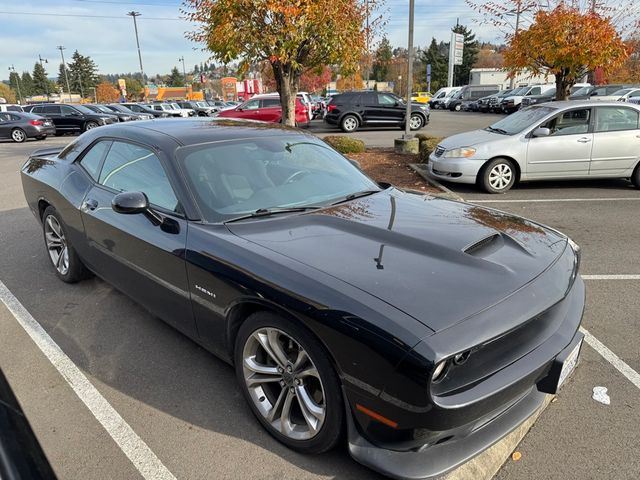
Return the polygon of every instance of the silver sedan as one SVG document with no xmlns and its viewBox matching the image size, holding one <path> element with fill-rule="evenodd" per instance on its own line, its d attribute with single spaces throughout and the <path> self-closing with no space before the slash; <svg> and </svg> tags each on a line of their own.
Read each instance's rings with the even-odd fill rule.
<svg viewBox="0 0 640 480">
<path fill-rule="evenodd" d="M 428 168 L 430 175 L 439 180 L 471 184 L 477 184 L 489 193 L 504 193 L 519 181 L 562 179 L 627 178 L 640 189 L 640 105 L 617 102 L 602 102 L 597 104 L 586 102 L 566 101 L 528 107 L 483 129 L 455 135 L 442 141 L 430 156 Z"/>
</svg>

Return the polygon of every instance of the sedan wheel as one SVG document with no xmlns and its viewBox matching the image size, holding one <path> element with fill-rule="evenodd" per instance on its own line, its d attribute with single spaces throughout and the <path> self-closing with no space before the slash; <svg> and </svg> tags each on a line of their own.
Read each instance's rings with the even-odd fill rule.
<svg viewBox="0 0 640 480">
<path fill-rule="evenodd" d="M 333 447 L 340 436 L 344 409 L 337 377 L 325 353 L 312 335 L 301 327 L 270 313 L 261 312 L 253 315 L 243 324 L 238 334 L 235 354 L 236 372 L 244 394 L 257 418 L 273 436 L 293 449 L 307 453 L 320 453 Z"/>
<path fill-rule="evenodd" d="M 486 165 L 482 172 L 482 176 L 481 180 L 484 190 L 490 193 L 504 193 L 512 187 L 515 182 L 516 176 L 515 168 L 512 162 L 506 159 L 494 159 Z"/>
<path fill-rule="evenodd" d="M 21 143 L 25 141 L 27 137 L 26 133 L 22 130 L 18 128 L 16 128 L 11 132 L 11 136 L 12 140 L 18 143 Z"/>
<path fill-rule="evenodd" d="M 85 131 L 86 131 L 90 130 L 99 126 L 96 122 L 90 122 L 92 121 L 88 122 L 87 123 L 85 127 Z"/>
</svg>

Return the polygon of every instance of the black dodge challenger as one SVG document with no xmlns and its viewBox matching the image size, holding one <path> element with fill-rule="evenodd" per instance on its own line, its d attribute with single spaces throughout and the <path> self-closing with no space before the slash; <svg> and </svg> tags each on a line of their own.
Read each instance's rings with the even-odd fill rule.
<svg viewBox="0 0 640 480">
<path fill-rule="evenodd" d="M 191 120 L 138 121 L 88 131 L 65 148 L 36 151 L 22 168 L 23 189 L 30 208 L 42 225 L 47 254 L 60 280 L 75 283 L 93 272 L 233 366 L 242 392 L 259 422 L 278 440 L 299 452 L 316 453 L 332 449 L 346 432 L 350 454 L 358 461 L 393 478 L 432 478 L 468 460 L 510 432 L 538 408 L 547 393 L 555 393 L 577 364 L 582 338 L 579 330 L 584 304 L 584 285 L 578 273 L 581 252 L 576 244 L 555 230 L 502 212 L 425 195 L 374 182 L 349 161 L 316 137 L 278 125 L 228 120 Z"/>
</svg>

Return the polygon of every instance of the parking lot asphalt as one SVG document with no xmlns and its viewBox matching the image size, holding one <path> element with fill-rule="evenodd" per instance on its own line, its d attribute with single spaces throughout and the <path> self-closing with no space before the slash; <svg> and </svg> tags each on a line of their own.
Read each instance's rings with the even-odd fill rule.
<svg viewBox="0 0 640 480">
<path fill-rule="evenodd" d="M 4 254 L 0 258 L 0 279 L 126 423 L 171 476 L 188 479 L 376 479 L 380 477 L 352 461 L 343 447 L 316 457 L 296 454 L 270 438 L 254 419 L 240 394 L 231 368 L 149 314 L 104 282 L 94 279 L 70 286 L 58 281 L 47 262 L 40 228 L 24 202 L 18 171 L 28 154 L 35 149 L 68 143 L 74 137 L 60 137 L 24 144 L 0 143 L 0 242 Z M 528 183 L 500 196 L 482 194 L 473 187 L 446 185 L 469 201 L 520 214 L 566 232 L 583 247 L 582 275 L 587 275 L 587 303 L 583 326 L 632 370 L 640 371 L 640 349 L 636 343 L 640 333 L 640 251 L 639 192 L 623 180 L 607 181 Z M 640 390 L 599 353 L 585 343 L 580 366 L 519 446 L 520 461 L 508 461 L 496 477 L 500 479 L 636 479 L 640 470 L 640 459 L 636 452 L 640 433 Z M 60 479 L 139 479 L 138 470 L 119 448 L 4 306 L 0 306 L 0 363 Z M 488 125 L 496 116 L 435 111 L 427 131 L 439 122 L 444 135 Z M 594 386 L 607 387 L 612 405 L 604 406 L 590 398 Z M 400 131 L 359 131 L 354 136 L 388 137 L 391 143 Z M 609 275 L 638 275 L 619 281 Z"/>
</svg>

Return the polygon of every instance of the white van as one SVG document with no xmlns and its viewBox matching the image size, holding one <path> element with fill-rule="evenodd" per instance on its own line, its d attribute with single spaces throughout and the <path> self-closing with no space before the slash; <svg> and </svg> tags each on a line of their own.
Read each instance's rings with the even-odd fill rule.
<svg viewBox="0 0 640 480">
<path fill-rule="evenodd" d="M 438 90 L 432 97 L 429 104 L 432 109 L 444 108 L 447 99 L 448 99 L 464 87 L 443 87 Z"/>
<path fill-rule="evenodd" d="M 501 108 L 504 113 L 512 113 L 519 109 L 521 106 L 522 101 L 525 96 L 541 95 L 546 93 L 551 90 L 556 88 L 555 85 L 550 84 L 546 85 L 531 85 L 527 87 L 523 87 L 517 91 L 515 95 L 511 95 L 501 100 Z"/>
<path fill-rule="evenodd" d="M 21 105 L 4 103 L 0 103 L 0 112 L 15 111 L 20 112 L 24 112 L 24 110 L 22 106 Z"/>
</svg>

